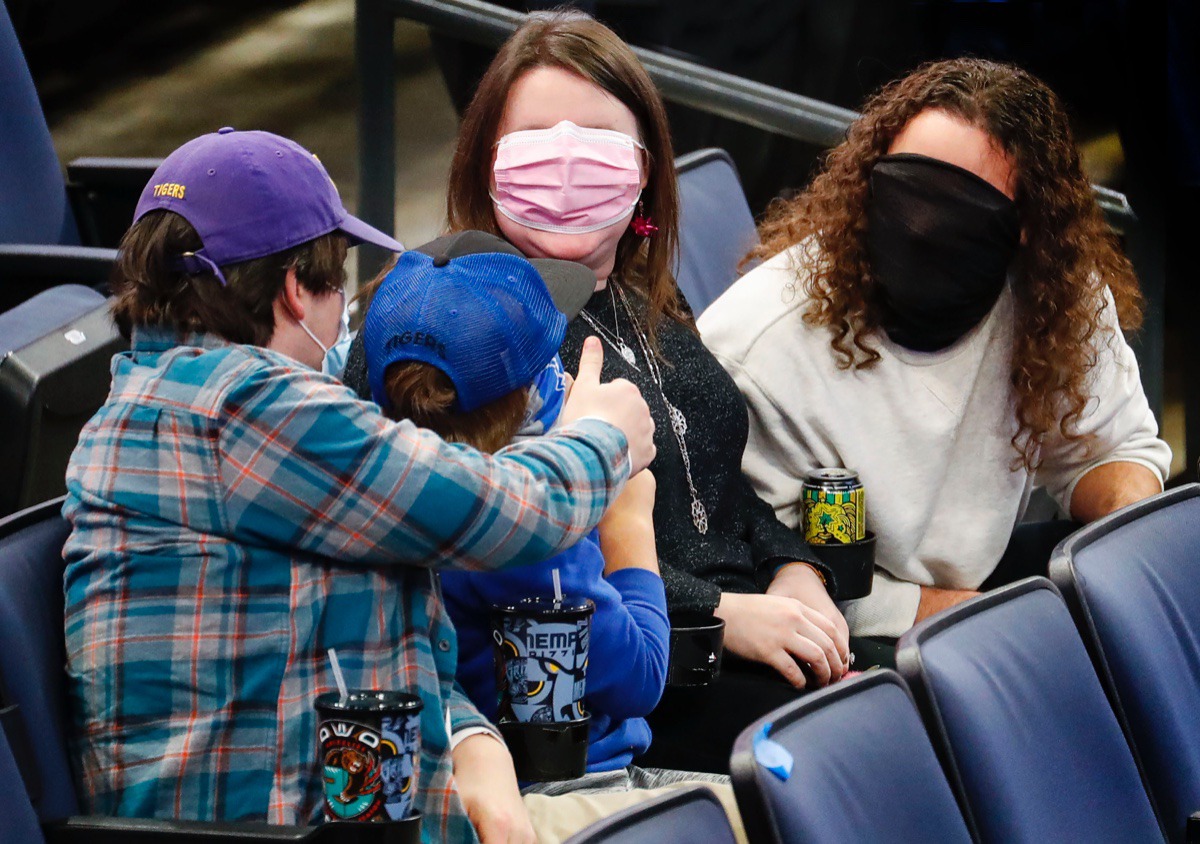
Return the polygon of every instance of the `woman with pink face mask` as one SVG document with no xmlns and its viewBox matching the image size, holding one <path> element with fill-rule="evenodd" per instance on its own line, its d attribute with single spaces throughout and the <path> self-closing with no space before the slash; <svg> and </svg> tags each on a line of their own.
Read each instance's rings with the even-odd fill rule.
<svg viewBox="0 0 1200 844">
<path fill-rule="evenodd" d="M 657 456 L 651 467 L 656 479 L 655 536 L 670 611 L 712 614 L 726 620 L 726 657 L 721 678 L 712 687 L 668 690 L 650 720 L 654 742 L 638 763 L 694 771 L 726 772 L 733 738 L 751 720 L 794 697 L 798 689 L 837 681 L 849 667 L 848 631 L 836 605 L 839 574 L 821 563 L 752 490 L 739 468 L 749 429 L 746 409 L 737 387 L 700 341 L 670 272 L 677 248 L 678 204 L 672 151 L 662 99 L 630 48 L 604 26 L 575 12 L 533 16 L 498 52 L 464 115 L 450 176 L 448 218 L 451 230 L 479 229 L 502 235 L 528 256 L 574 260 L 594 270 L 597 289 L 580 316 L 570 324 L 561 352 L 564 364 L 575 365 L 587 336 L 596 335 L 604 342 L 604 379 L 626 378 L 639 386 L 655 417 Z"/>
</svg>

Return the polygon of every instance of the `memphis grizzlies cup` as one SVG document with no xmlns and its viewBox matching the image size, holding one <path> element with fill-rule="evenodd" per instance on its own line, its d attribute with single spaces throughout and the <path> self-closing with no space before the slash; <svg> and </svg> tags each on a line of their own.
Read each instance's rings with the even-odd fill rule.
<svg viewBox="0 0 1200 844">
<path fill-rule="evenodd" d="M 412 816 L 416 786 L 416 765 L 420 749 L 419 725 L 422 702 L 416 695 L 399 692 L 351 690 L 345 698 L 335 691 L 317 697 L 319 755 L 322 768 L 325 816 L 330 820 L 379 822 L 404 820 Z"/>
<path fill-rule="evenodd" d="M 585 706 L 586 681 L 592 617 L 595 608 L 592 600 L 567 597 L 560 601 L 550 598 L 529 598 L 515 604 L 493 607 L 493 637 L 498 698 L 498 725 L 513 755 L 519 778 L 530 782 L 580 777 L 586 770 L 587 729 L 590 719 Z"/>
</svg>

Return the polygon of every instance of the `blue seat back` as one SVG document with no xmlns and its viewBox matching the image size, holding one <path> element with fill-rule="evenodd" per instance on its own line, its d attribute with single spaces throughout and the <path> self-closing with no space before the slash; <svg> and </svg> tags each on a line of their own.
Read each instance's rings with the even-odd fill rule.
<svg viewBox="0 0 1200 844">
<path fill-rule="evenodd" d="M 105 297 L 94 289 L 81 285 L 67 284 L 60 285 L 35 295 L 13 308 L 0 314 L 0 359 L 10 352 L 20 349 L 54 331 L 95 310 L 105 303 Z"/>
<path fill-rule="evenodd" d="M 1160 840 L 1161 834 L 1131 752 L 1067 610 L 1055 587 L 1045 578 L 1029 578 L 954 607 L 916 626 L 899 640 L 898 667 L 918 700 L 935 743 L 942 743 L 944 765 L 964 798 L 968 815 L 983 842 L 1043 842 L 1048 841 L 1137 842 Z"/>
<path fill-rule="evenodd" d="M 971 836 L 908 691 L 897 673 L 878 669 L 805 696 L 773 712 L 743 731 L 735 744 L 731 764 L 734 788 L 750 840 L 796 844 L 839 844 L 850 841 L 970 843 Z M 793 768 L 785 781 L 755 761 L 754 741 L 766 723 L 770 723 L 769 739 L 783 746 L 793 758 Z"/>
<path fill-rule="evenodd" d="M 17 717 L 34 752 L 38 784 L 35 796 L 37 815 L 44 823 L 77 813 L 77 802 L 67 752 L 65 730 L 66 723 L 63 570 L 62 548 L 70 528 L 61 515 L 61 498 L 0 520 L 0 685 L 6 704 L 18 704 Z M 10 790 L 16 781 L 5 781 Z"/>
<path fill-rule="evenodd" d="M 0 3 L 0 125 L 3 129 L 0 133 L 0 243 L 56 244 L 78 245 L 79 237 L 69 204 L 61 169 L 39 99 L 5 5 Z"/>
<path fill-rule="evenodd" d="M 0 783 L 4 783 L 4 787 L 0 789 L 0 840 L 30 844 L 41 844 L 44 840 L 36 815 L 24 789 L 20 787 L 21 777 L 15 760 L 3 730 L 0 730 Z"/>
<path fill-rule="evenodd" d="M 736 840 L 728 819 L 720 802 L 711 791 L 703 786 L 671 792 L 613 815 L 598 822 L 568 839 L 567 844 L 686 844 L 703 841 L 707 844 L 735 844 Z"/>
<path fill-rule="evenodd" d="M 746 199 L 734 164 L 728 153 L 719 149 L 704 149 L 682 156 L 676 162 L 680 202 L 680 253 L 676 281 L 696 318 L 740 276 L 739 263 L 758 242 L 754 218 Z"/>
<path fill-rule="evenodd" d="M 1051 575 L 1074 610 L 1083 635 L 1091 640 L 1094 660 L 1130 736 L 1164 826 L 1172 840 L 1183 842 L 1188 815 L 1200 809 L 1200 484 L 1193 484 L 1164 493 L 1088 526 L 1061 544 L 1051 561 Z"/>
</svg>

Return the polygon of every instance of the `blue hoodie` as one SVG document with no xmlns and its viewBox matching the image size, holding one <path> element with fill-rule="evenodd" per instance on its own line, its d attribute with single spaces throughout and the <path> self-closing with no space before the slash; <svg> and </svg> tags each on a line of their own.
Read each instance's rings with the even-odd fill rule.
<svg viewBox="0 0 1200 844">
<path fill-rule="evenodd" d="M 669 647 L 669 626 L 663 580 L 653 572 L 636 568 L 621 569 L 607 576 L 596 530 L 574 546 L 543 563 L 497 572 L 442 571 L 440 576 L 446 605 L 458 635 L 459 653 L 457 679 L 465 692 L 487 718 L 495 721 L 498 705 L 491 631 L 491 607 L 496 604 L 511 604 L 528 597 L 554 597 L 552 570 L 559 569 L 563 593 L 571 597 L 590 598 L 594 603 L 584 704 L 591 715 L 587 772 L 609 771 L 625 767 L 650 746 L 651 736 L 645 717 L 660 700 L 666 678 Z M 561 362 L 556 358 L 535 384 L 522 435 L 539 434 L 556 419 L 562 403 Z"/>
<path fill-rule="evenodd" d="M 650 746 L 651 733 L 644 717 L 656 706 L 665 685 L 669 642 L 664 587 L 660 576 L 640 568 L 621 569 L 606 577 L 596 531 L 570 549 L 542 563 L 499 572 L 442 571 L 441 578 L 445 603 L 458 634 L 459 650 L 457 681 L 484 715 L 494 721 L 497 714 L 497 694 L 491 634 L 491 607 L 495 604 L 512 604 L 526 597 L 554 597 L 552 570 L 559 568 L 564 595 L 590 598 L 594 603 L 584 705 L 591 714 L 587 772 L 623 769 Z"/>
</svg>

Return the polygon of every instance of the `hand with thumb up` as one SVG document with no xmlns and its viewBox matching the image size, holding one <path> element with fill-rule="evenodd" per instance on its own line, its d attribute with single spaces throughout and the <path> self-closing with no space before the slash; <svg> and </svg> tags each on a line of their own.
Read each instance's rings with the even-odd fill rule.
<svg viewBox="0 0 1200 844">
<path fill-rule="evenodd" d="M 655 448 L 653 437 L 655 426 L 646 403 L 637 387 L 625 378 L 602 384 L 600 378 L 604 355 L 599 337 L 587 337 L 582 350 L 578 370 L 560 416 L 560 423 L 566 424 L 585 417 L 597 418 L 610 423 L 622 431 L 627 439 L 631 465 L 631 476 L 646 468 L 655 457 Z"/>
</svg>

